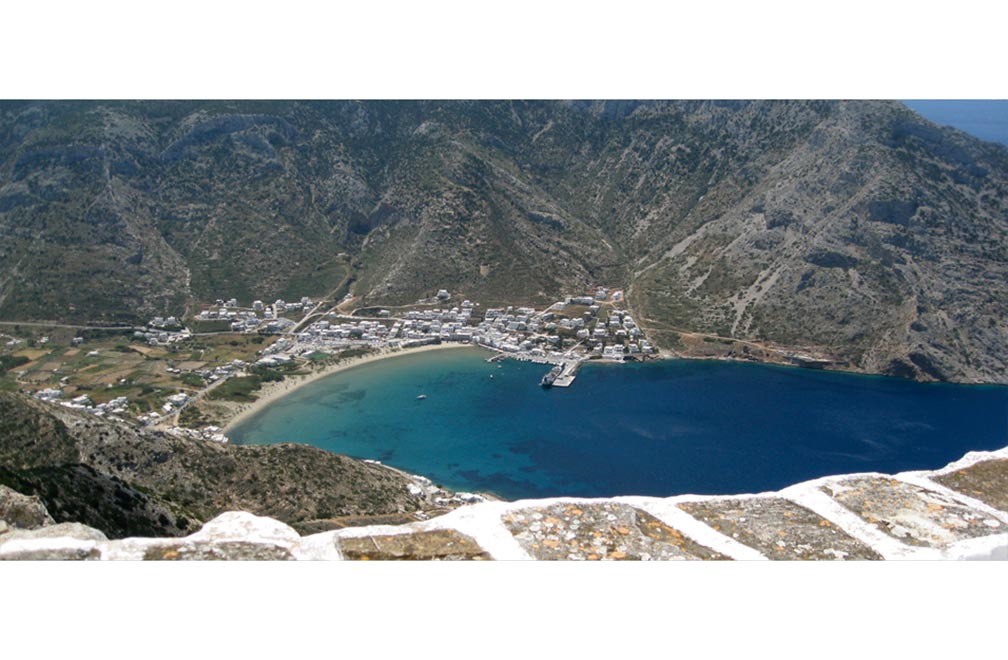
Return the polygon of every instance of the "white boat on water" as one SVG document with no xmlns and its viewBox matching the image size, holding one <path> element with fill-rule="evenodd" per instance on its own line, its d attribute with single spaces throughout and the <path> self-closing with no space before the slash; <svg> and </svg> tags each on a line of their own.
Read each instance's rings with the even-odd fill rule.
<svg viewBox="0 0 1008 660">
<path fill-rule="evenodd" d="M 420 400 L 426 399 L 428 397 L 424 394 L 422 394 L 417 396 L 417 399 Z"/>
</svg>

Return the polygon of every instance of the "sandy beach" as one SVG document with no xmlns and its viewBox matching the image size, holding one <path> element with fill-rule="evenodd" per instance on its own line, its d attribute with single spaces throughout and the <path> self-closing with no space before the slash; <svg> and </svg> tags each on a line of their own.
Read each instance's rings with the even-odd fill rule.
<svg viewBox="0 0 1008 660">
<path fill-rule="evenodd" d="M 298 376 L 289 376 L 282 381 L 265 383 L 260 389 L 257 400 L 234 408 L 234 413 L 223 428 L 225 434 L 236 425 L 254 415 L 267 406 L 301 387 L 324 377 L 358 366 L 378 360 L 436 350 L 474 348 L 471 344 L 443 343 L 394 350 L 384 349 L 359 357 L 347 359 L 318 369 L 310 374 Z"/>
</svg>

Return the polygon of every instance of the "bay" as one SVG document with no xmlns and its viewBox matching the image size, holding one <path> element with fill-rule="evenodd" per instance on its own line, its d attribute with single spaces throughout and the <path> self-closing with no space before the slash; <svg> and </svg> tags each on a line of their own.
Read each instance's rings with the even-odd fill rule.
<svg viewBox="0 0 1008 660">
<path fill-rule="evenodd" d="M 1008 444 L 1008 387 L 919 383 L 891 378 L 722 361 L 667 360 L 638 364 L 586 364 L 571 388 L 541 389 L 538 383 L 547 366 L 507 360 L 495 365 L 485 362 L 490 353 L 473 347 L 392 357 L 343 371 L 302 387 L 231 430 L 230 437 L 236 444 L 304 443 L 363 459 L 373 459 L 428 478 L 453 490 L 491 492 L 506 499 L 559 496 L 597 497 L 622 495 L 731 494 L 774 490 L 818 476 L 867 471 L 889 472 L 938 468 L 970 451 L 996 449 Z"/>
</svg>

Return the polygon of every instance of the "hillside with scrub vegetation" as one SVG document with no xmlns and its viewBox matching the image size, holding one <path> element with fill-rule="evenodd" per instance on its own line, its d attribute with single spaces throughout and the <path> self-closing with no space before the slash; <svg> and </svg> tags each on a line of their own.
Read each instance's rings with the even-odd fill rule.
<svg viewBox="0 0 1008 660">
<path fill-rule="evenodd" d="M 623 286 L 635 317 L 659 346 L 669 351 L 733 353 L 768 344 L 827 355 L 850 370 L 932 380 L 1005 383 L 1008 372 L 1008 149 L 929 122 L 896 101 L 490 102 L 324 102 L 117 102 L 7 102 L 0 105 L 0 319 L 15 321 L 42 320 L 100 324 L 136 323 L 157 314 L 182 316 L 197 303 L 233 296 L 246 306 L 255 298 L 354 294 L 362 305 L 395 305 L 426 298 L 442 287 L 487 304 L 542 304 L 596 285 Z"/>
</svg>

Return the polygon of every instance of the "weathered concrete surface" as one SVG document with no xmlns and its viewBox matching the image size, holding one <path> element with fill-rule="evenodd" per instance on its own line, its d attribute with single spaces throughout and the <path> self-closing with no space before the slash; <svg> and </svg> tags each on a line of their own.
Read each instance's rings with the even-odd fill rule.
<svg viewBox="0 0 1008 660">
<path fill-rule="evenodd" d="M 221 515 L 207 523 L 196 533 L 172 543 L 161 543 L 147 547 L 144 551 L 143 560 L 294 560 L 292 549 L 300 540 L 300 536 L 288 525 L 267 517 L 256 516 L 245 512 L 230 512 Z"/>
<path fill-rule="evenodd" d="M 229 541 L 216 543 L 190 543 L 154 546 L 147 549 L 143 556 L 143 560 L 293 560 L 294 557 L 289 549 L 274 545 L 259 543 Z"/>
<path fill-rule="evenodd" d="M 640 509 L 625 504 L 605 503 L 559 503 L 544 507 L 534 507 L 508 512 L 501 520 L 531 557 L 542 560 L 702 559 L 726 559 L 728 558 L 687 538 L 680 532 Z"/>
<path fill-rule="evenodd" d="M 967 506 L 941 493 L 892 478 L 868 477 L 853 477 L 822 486 L 822 491 L 881 531 L 905 544 L 913 546 L 943 549 L 955 543 L 969 539 L 1006 534 L 1008 526 L 989 514 Z"/>
<path fill-rule="evenodd" d="M 856 540 L 828 520 L 786 499 L 774 497 L 740 499 L 720 499 L 681 503 L 678 507 L 707 524 L 715 530 L 757 550 L 769 559 L 780 560 L 838 559 L 842 560 L 859 559 L 879 560 L 883 558 L 868 546 Z"/>
<path fill-rule="evenodd" d="M 289 548 L 300 540 L 300 535 L 289 525 L 268 517 L 255 515 L 245 512 L 227 512 L 206 523 L 198 532 L 186 538 L 196 541 L 213 543 L 236 542 L 252 542 Z"/>
<path fill-rule="evenodd" d="M 11 560 L 35 561 L 52 560 L 77 561 L 84 560 L 101 560 L 101 551 L 94 546 L 80 547 L 67 543 L 56 547 L 49 547 L 11 548 L 4 552 L 0 552 L 0 560 L 6 561 Z"/>
<path fill-rule="evenodd" d="M 1008 459 L 996 459 L 978 463 L 966 468 L 931 478 L 947 487 L 976 499 L 1000 511 L 1008 511 Z"/>
<path fill-rule="evenodd" d="M 290 525 L 297 531 L 304 536 L 340 529 L 379 525 L 403 525 L 428 519 L 420 516 L 417 512 L 363 516 L 348 516 L 300 522 Z M 450 509 L 435 512 L 441 514 L 450 511 Z"/>
<path fill-rule="evenodd" d="M 359 560 L 480 560 L 491 559 L 488 553 L 470 537 L 453 530 L 433 530 L 413 533 L 359 536 L 340 538 L 338 542 L 339 548 L 344 558 Z"/>
<path fill-rule="evenodd" d="M 197 559 L 250 560 L 287 560 L 296 558 L 295 552 L 302 539 L 289 525 L 267 517 L 257 516 L 247 512 L 227 512 L 208 522 L 196 533 L 180 538 L 128 538 L 103 544 L 103 560 L 191 560 Z"/>
<path fill-rule="evenodd" d="M 56 523 L 38 497 L 24 495 L 0 484 L 0 524 L 0 533 L 12 529 L 34 529 Z"/>
<path fill-rule="evenodd" d="M 78 523 L 60 523 L 29 530 L 16 530 L 0 535 L 0 560 L 70 560 L 101 559 L 101 554 L 98 543 L 107 542 L 107 538 L 99 531 Z"/>
</svg>

